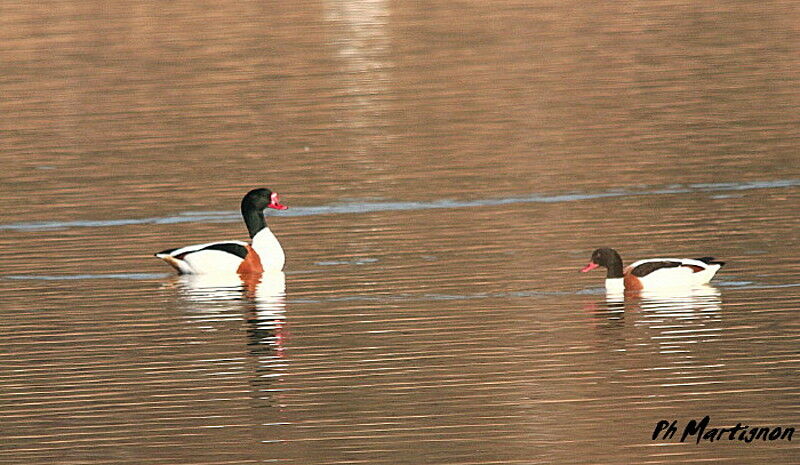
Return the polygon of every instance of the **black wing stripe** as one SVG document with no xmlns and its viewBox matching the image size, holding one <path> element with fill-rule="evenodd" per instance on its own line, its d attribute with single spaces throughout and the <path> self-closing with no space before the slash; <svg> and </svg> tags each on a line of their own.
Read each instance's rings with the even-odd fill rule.
<svg viewBox="0 0 800 465">
<path fill-rule="evenodd" d="M 631 275 L 638 277 L 643 277 L 659 269 L 666 268 L 672 268 L 682 266 L 681 262 L 669 261 L 656 261 L 654 262 L 647 262 L 637 266 L 631 271 Z"/>
<path fill-rule="evenodd" d="M 696 258 L 695 260 L 708 264 L 717 264 L 721 266 L 725 264 L 725 262 L 721 261 L 716 261 L 714 257 L 699 257 L 701 258 Z"/>
<path fill-rule="evenodd" d="M 201 249 L 195 250 L 181 254 L 175 258 L 181 259 L 187 255 L 193 253 L 206 250 L 218 250 L 232 254 L 237 256 L 243 259 L 247 256 L 247 248 L 239 244 L 233 243 L 220 243 L 210 245 Z"/>
</svg>

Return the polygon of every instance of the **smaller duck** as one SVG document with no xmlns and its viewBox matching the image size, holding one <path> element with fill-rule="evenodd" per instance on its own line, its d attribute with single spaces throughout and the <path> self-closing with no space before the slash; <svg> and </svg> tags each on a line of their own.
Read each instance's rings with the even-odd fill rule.
<svg viewBox="0 0 800 465">
<path fill-rule="evenodd" d="M 592 254 L 590 263 L 579 271 L 586 272 L 602 266 L 608 269 L 605 284 L 608 291 L 617 292 L 625 290 L 635 290 L 699 286 L 708 283 L 726 262 L 715 261 L 714 257 L 704 257 L 692 259 L 659 258 L 639 260 L 624 268 L 622 260 L 618 252 L 611 248 L 598 248 Z"/>
</svg>

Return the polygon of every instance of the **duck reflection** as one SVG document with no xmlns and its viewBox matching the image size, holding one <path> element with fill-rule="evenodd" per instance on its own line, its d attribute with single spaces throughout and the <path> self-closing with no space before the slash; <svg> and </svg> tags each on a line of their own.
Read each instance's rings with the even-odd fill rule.
<svg viewBox="0 0 800 465">
<path fill-rule="evenodd" d="M 176 285 L 185 303 L 189 303 L 188 310 L 193 311 L 206 311 L 204 304 L 221 304 L 241 301 L 245 289 L 244 282 L 238 274 L 183 274 L 176 277 Z M 238 307 L 235 303 L 230 307 Z M 216 310 L 216 305 L 211 306 Z"/>
<path fill-rule="evenodd" d="M 605 314 L 609 320 L 621 319 L 624 317 L 625 305 L 625 292 L 614 292 L 610 291 L 606 293 L 605 302 L 602 302 L 593 307 L 600 314 Z"/>
<path fill-rule="evenodd" d="M 214 321 L 216 317 L 228 318 L 222 313 L 229 310 L 241 314 L 241 310 L 248 310 L 260 314 L 273 316 L 277 313 L 283 314 L 285 307 L 285 274 L 280 271 L 274 271 L 247 275 L 229 274 L 189 274 L 181 275 L 176 278 L 176 285 L 189 313 L 189 317 L 196 321 L 202 321 L 204 316 L 208 316 L 208 321 Z"/>
<path fill-rule="evenodd" d="M 615 329 L 625 332 L 621 337 L 625 346 L 643 344 L 656 347 L 659 353 L 690 353 L 696 345 L 711 341 L 719 337 L 722 331 L 721 323 L 722 319 L 720 291 L 713 286 L 706 285 L 683 289 L 666 289 L 655 291 L 608 292 L 604 301 L 595 305 L 595 317 L 604 322 L 603 329 Z"/>
<path fill-rule="evenodd" d="M 629 297 L 629 308 L 639 310 L 636 324 L 650 331 L 652 341 L 658 344 L 659 352 L 664 353 L 689 352 L 692 344 L 704 343 L 718 338 L 721 333 L 721 302 L 719 290 L 711 286 L 700 286 L 681 290 L 642 291 Z"/>
<path fill-rule="evenodd" d="M 195 327 L 208 331 L 217 332 L 223 329 L 230 331 L 240 331 L 244 320 L 248 356 L 244 362 L 249 368 L 253 398 L 272 406 L 274 400 L 270 394 L 275 391 L 272 384 L 286 369 L 284 344 L 286 339 L 286 313 L 285 274 L 279 270 L 257 274 L 243 275 L 182 275 L 177 278 L 177 286 L 185 304 L 187 317 Z M 215 341 L 224 344 L 230 344 L 231 339 L 227 337 Z"/>
<path fill-rule="evenodd" d="M 645 291 L 607 292 L 604 301 L 593 305 L 594 315 L 599 323 L 598 327 L 607 343 L 611 343 L 615 350 L 628 351 L 650 346 L 662 354 L 690 354 L 701 344 L 715 340 L 722 335 L 722 303 L 719 289 L 709 285 L 688 288 Z"/>
<path fill-rule="evenodd" d="M 285 356 L 285 344 L 288 331 L 286 325 L 285 276 L 283 272 L 262 273 L 260 282 L 253 286 L 249 287 L 251 306 L 246 314 L 248 349 L 248 353 L 255 362 L 254 369 L 254 375 L 251 379 L 252 392 L 256 400 L 260 401 L 259 406 L 279 406 L 279 402 L 273 394 L 277 391 L 273 384 L 286 371 L 287 363 Z"/>
</svg>

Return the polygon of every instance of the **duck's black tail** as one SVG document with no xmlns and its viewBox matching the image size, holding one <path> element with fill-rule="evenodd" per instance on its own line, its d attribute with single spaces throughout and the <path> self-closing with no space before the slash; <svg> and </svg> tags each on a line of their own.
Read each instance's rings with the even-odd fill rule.
<svg viewBox="0 0 800 465">
<path fill-rule="evenodd" d="M 169 255 L 174 251 L 178 249 L 176 248 L 170 248 L 172 249 L 168 249 L 155 253 L 154 256 L 158 257 L 161 255 Z"/>
<path fill-rule="evenodd" d="M 701 258 L 697 258 L 694 260 L 700 261 L 707 264 L 715 264 L 721 266 L 719 267 L 724 266 L 726 262 L 720 261 L 716 261 L 714 257 L 699 257 Z"/>
</svg>

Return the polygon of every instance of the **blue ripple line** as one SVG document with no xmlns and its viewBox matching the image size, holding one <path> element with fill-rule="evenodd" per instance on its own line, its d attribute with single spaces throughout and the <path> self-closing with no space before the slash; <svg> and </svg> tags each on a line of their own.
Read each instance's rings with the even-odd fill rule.
<svg viewBox="0 0 800 465">
<path fill-rule="evenodd" d="M 4 279 L 17 280 L 30 280 L 53 281 L 87 280 L 98 279 L 120 279 L 137 280 L 162 279 L 171 275 L 167 273 L 118 273 L 114 274 L 84 274 L 62 275 L 9 275 L 3 276 Z"/>
<path fill-rule="evenodd" d="M 758 181 L 735 183 L 702 183 L 683 185 L 672 185 L 661 188 L 637 191 L 617 190 L 594 193 L 572 193 L 553 195 L 534 194 L 526 196 L 490 199 L 462 200 L 443 199 L 426 202 L 354 202 L 320 206 L 294 207 L 276 215 L 293 217 L 338 214 L 355 214 L 388 211 L 402 211 L 428 209 L 442 209 L 496 206 L 521 203 L 555 203 L 618 197 L 674 194 L 698 192 L 714 192 L 780 188 L 800 186 L 800 179 L 788 179 L 786 180 Z M 35 222 L 0 224 L 0 230 L 16 230 L 29 231 L 63 229 L 79 227 L 106 227 L 149 224 L 206 223 L 227 223 L 240 221 L 240 213 L 232 211 L 211 211 L 209 212 L 183 212 L 174 216 L 131 219 L 101 220 L 85 220 L 50 222 Z"/>
</svg>

